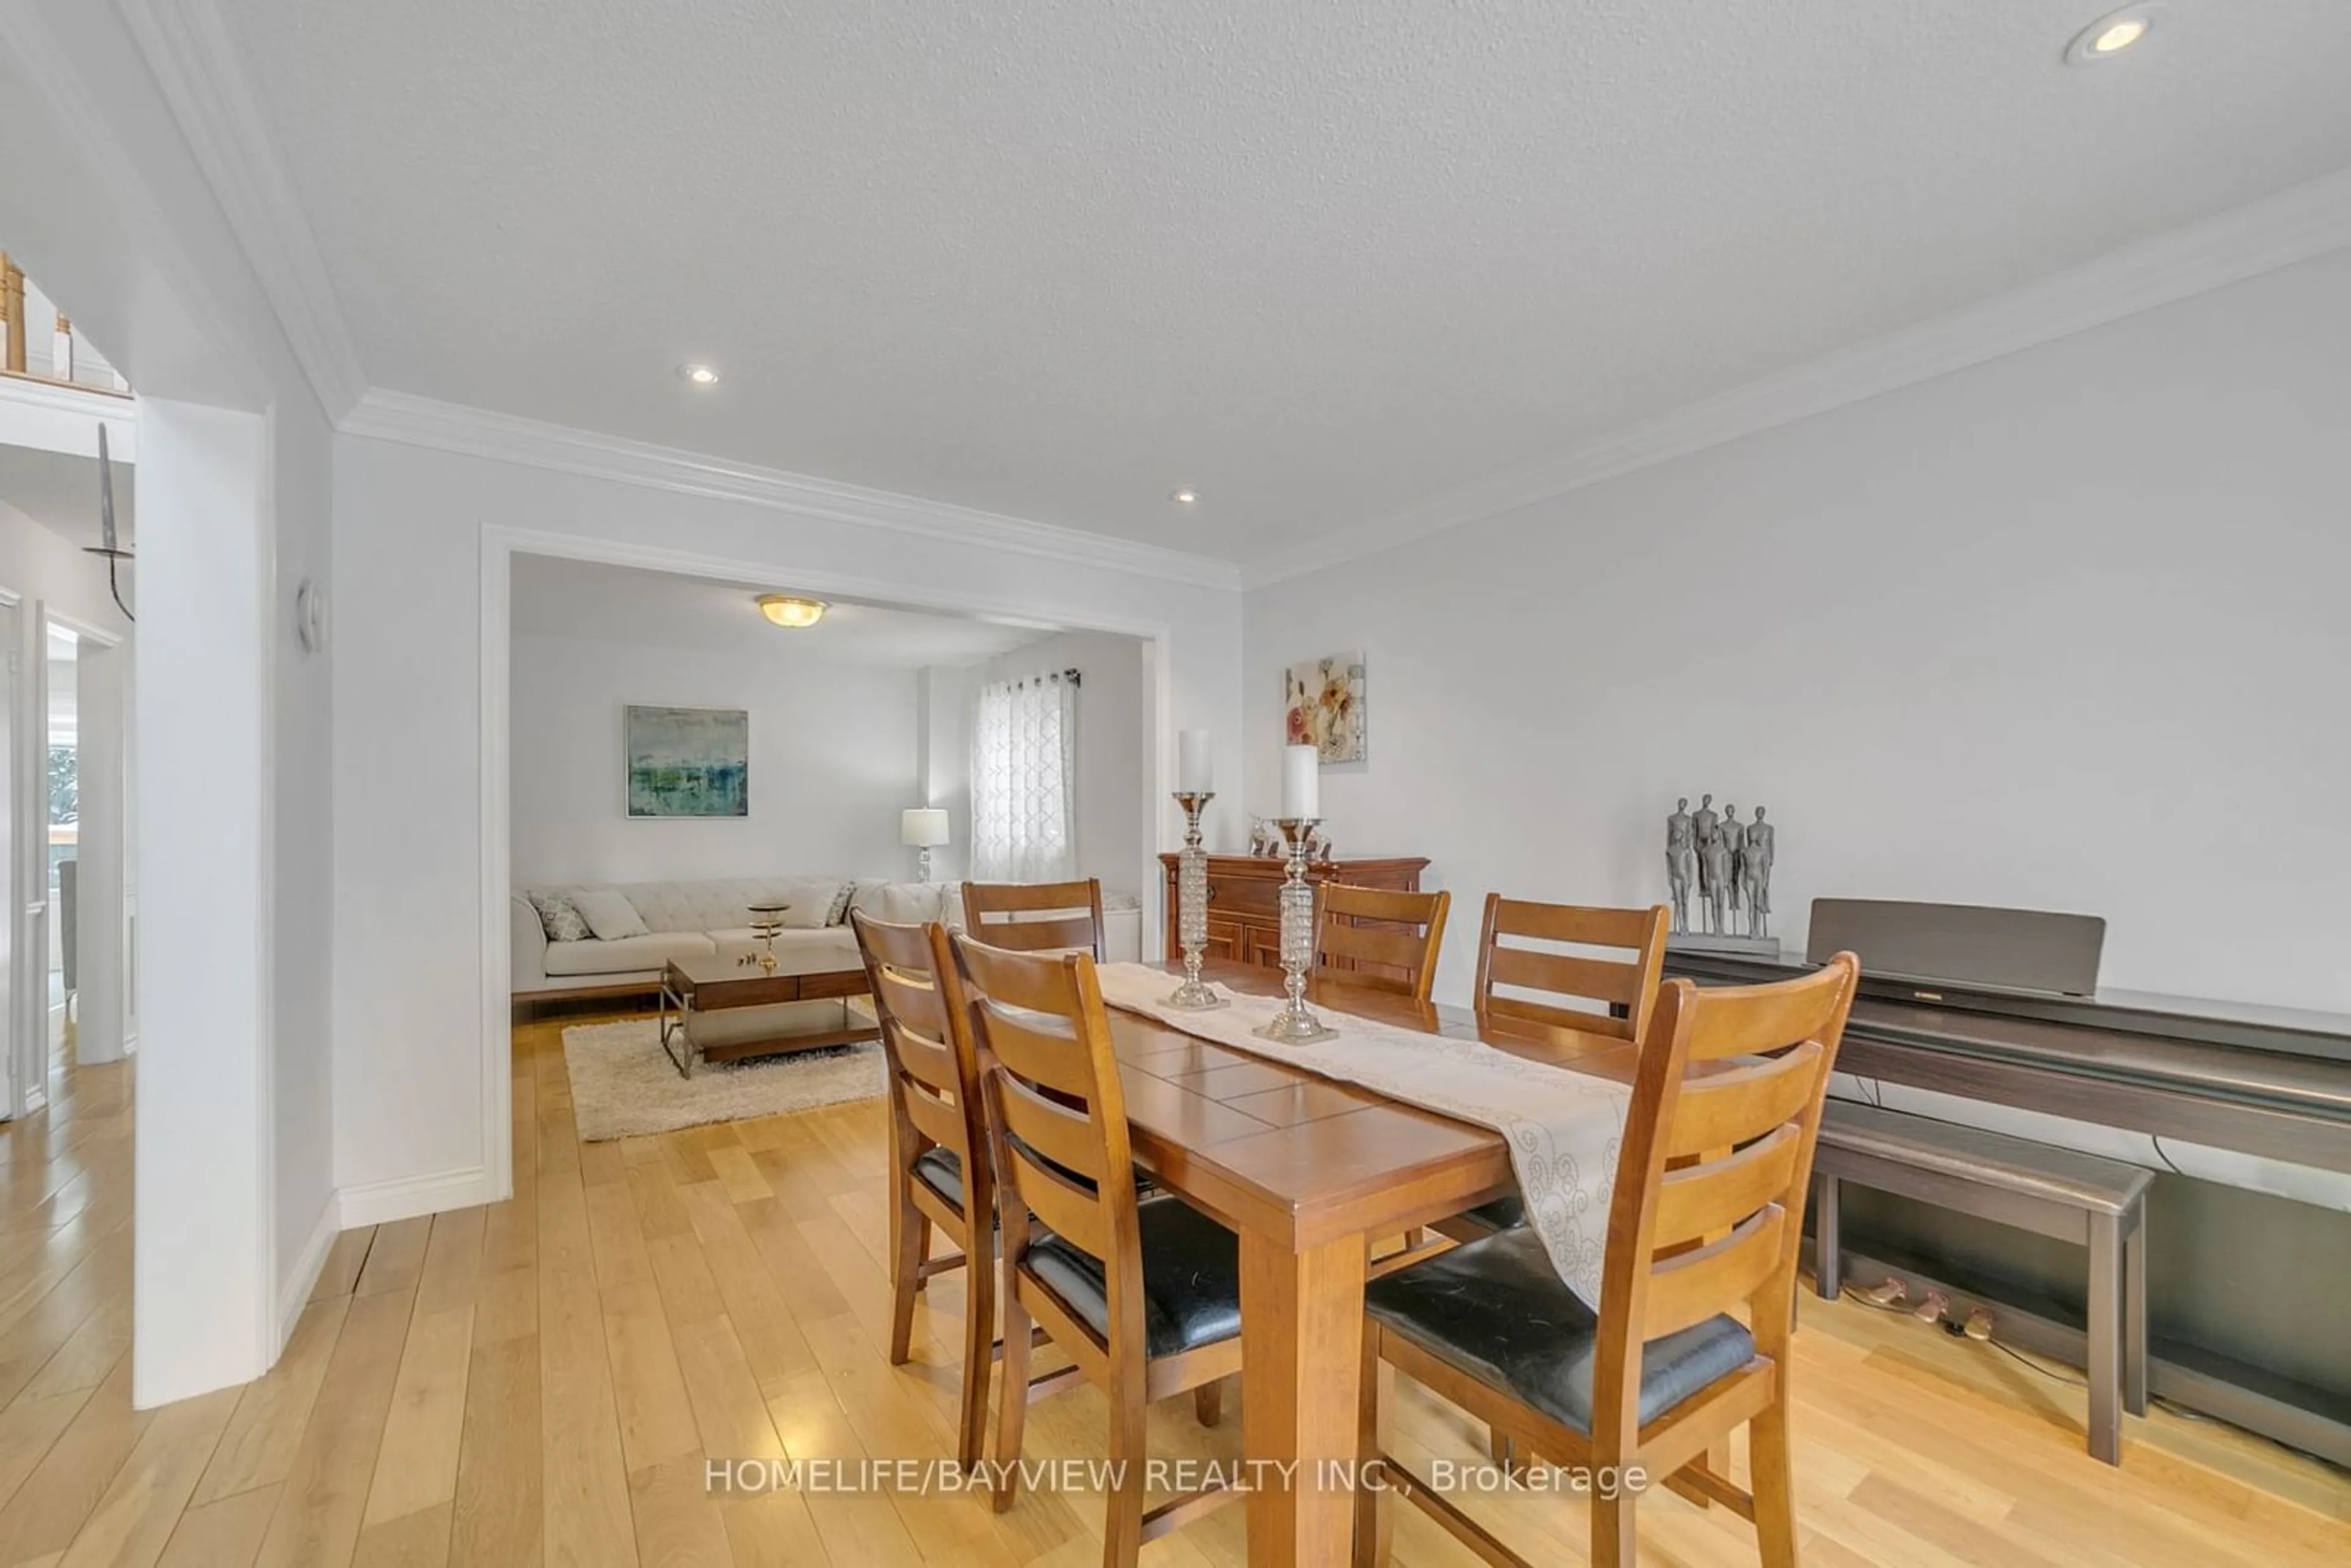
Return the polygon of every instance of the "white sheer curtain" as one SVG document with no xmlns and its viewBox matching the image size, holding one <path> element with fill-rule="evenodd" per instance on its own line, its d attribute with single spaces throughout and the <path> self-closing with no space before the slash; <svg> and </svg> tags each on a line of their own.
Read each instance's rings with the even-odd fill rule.
<svg viewBox="0 0 2351 1568">
<path fill-rule="evenodd" d="M 984 686 L 979 696 L 974 738 L 971 789 L 973 824 L 971 874 L 975 880 L 1024 883 L 1064 880 L 1075 871 L 1074 764 L 1078 681 L 1073 672 Z"/>
</svg>

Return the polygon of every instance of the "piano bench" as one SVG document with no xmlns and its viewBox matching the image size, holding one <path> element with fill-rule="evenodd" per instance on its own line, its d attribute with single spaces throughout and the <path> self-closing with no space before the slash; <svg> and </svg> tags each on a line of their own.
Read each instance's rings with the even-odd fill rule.
<svg viewBox="0 0 2351 1568">
<path fill-rule="evenodd" d="M 2119 1464 L 2120 1411 L 2144 1416 L 2147 1406 L 2144 1198 L 2153 1175 L 2142 1167 L 1996 1133 L 1845 1101 L 1831 1100 L 1825 1105 L 1816 1147 L 1813 1197 L 1815 1223 L 1816 1291 L 1834 1300 L 1843 1288 L 1838 1207 L 1841 1184 L 1848 1181 L 2081 1245 L 2088 1253 L 2087 1321 L 2088 1450 L 2107 1464 Z"/>
</svg>

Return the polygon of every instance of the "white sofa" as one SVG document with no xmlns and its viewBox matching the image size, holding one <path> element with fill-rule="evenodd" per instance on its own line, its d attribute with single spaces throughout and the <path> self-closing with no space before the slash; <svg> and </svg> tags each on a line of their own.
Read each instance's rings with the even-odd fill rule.
<svg viewBox="0 0 2351 1568">
<path fill-rule="evenodd" d="M 747 925 L 747 905 L 781 901 L 794 905 L 774 944 L 778 974 L 790 976 L 857 971 L 862 964 L 845 911 L 840 925 L 813 925 L 848 878 L 773 877 L 759 879 L 603 884 L 626 898 L 648 928 L 646 935 L 607 940 L 550 941 L 529 894 L 584 891 L 582 887 L 519 889 L 510 900 L 511 988 L 514 996 L 549 998 L 604 989 L 648 989 L 657 982 L 671 957 L 692 955 L 735 956 L 758 950 L 759 940 Z M 904 922 L 942 920 L 953 930 L 964 925 L 959 884 L 855 880 L 849 905 L 875 918 Z M 1132 960 L 1140 956 L 1140 904 L 1131 896 L 1105 903 L 1105 950 L 1109 958 Z"/>
</svg>

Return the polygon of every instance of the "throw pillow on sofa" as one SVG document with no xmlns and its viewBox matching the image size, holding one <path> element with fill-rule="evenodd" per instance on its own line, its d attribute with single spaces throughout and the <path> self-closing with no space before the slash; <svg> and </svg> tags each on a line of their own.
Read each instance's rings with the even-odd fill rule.
<svg viewBox="0 0 2351 1568">
<path fill-rule="evenodd" d="M 558 893 L 529 893 L 525 895 L 538 915 L 548 939 L 552 942 L 586 940 L 591 935 L 585 918 L 567 895 Z"/>
<path fill-rule="evenodd" d="M 892 883 L 880 890 L 880 918 L 899 924 L 922 924 L 938 921 L 942 918 L 941 889 L 935 883 Z"/>
<path fill-rule="evenodd" d="M 831 923 L 831 915 L 839 899 L 843 883 L 839 878 L 788 878 L 776 884 L 777 894 L 789 906 L 780 920 L 786 929 L 819 929 Z"/>
<path fill-rule="evenodd" d="M 877 920 L 901 924 L 943 923 L 951 933 L 965 928 L 959 883 L 897 883 L 868 881 L 855 883 L 850 907 Z"/>
<path fill-rule="evenodd" d="M 591 889 L 575 892 L 570 897 L 589 927 L 598 940 L 616 940 L 648 935 L 647 925 L 624 895 L 611 889 Z"/>
</svg>

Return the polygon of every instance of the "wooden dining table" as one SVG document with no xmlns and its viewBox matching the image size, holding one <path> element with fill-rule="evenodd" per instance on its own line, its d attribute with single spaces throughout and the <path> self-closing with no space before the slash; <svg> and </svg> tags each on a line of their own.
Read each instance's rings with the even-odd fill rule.
<svg viewBox="0 0 2351 1568">
<path fill-rule="evenodd" d="M 1240 1237 L 1244 1458 L 1255 1462 L 1246 1502 L 1249 1562 L 1258 1565 L 1344 1564 L 1350 1557 L 1353 1499 L 1332 1467 L 1355 1458 L 1364 1290 L 1370 1245 L 1515 1190 L 1510 1158 L 1498 1134 L 1251 1052 L 1203 1040 L 1154 1019 L 1113 1008 L 1109 1013 L 1135 1157 L 1163 1186 L 1217 1218 Z M 1507 1051 L 1629 1083 L 1635 1048 L 1607 1036 L 1526 1025 L 1482 1028 L 1474 1014 L 1362 986 L 1319 978 L 1307 990 L 1315 1008 L 1437 1035 L 1479 1040 Z M 1203 978 L 1238 993 L 1280 994 L 1281 975 L 1262 967 L 1219 961 L 1204 967 Z"/>
</svg>

